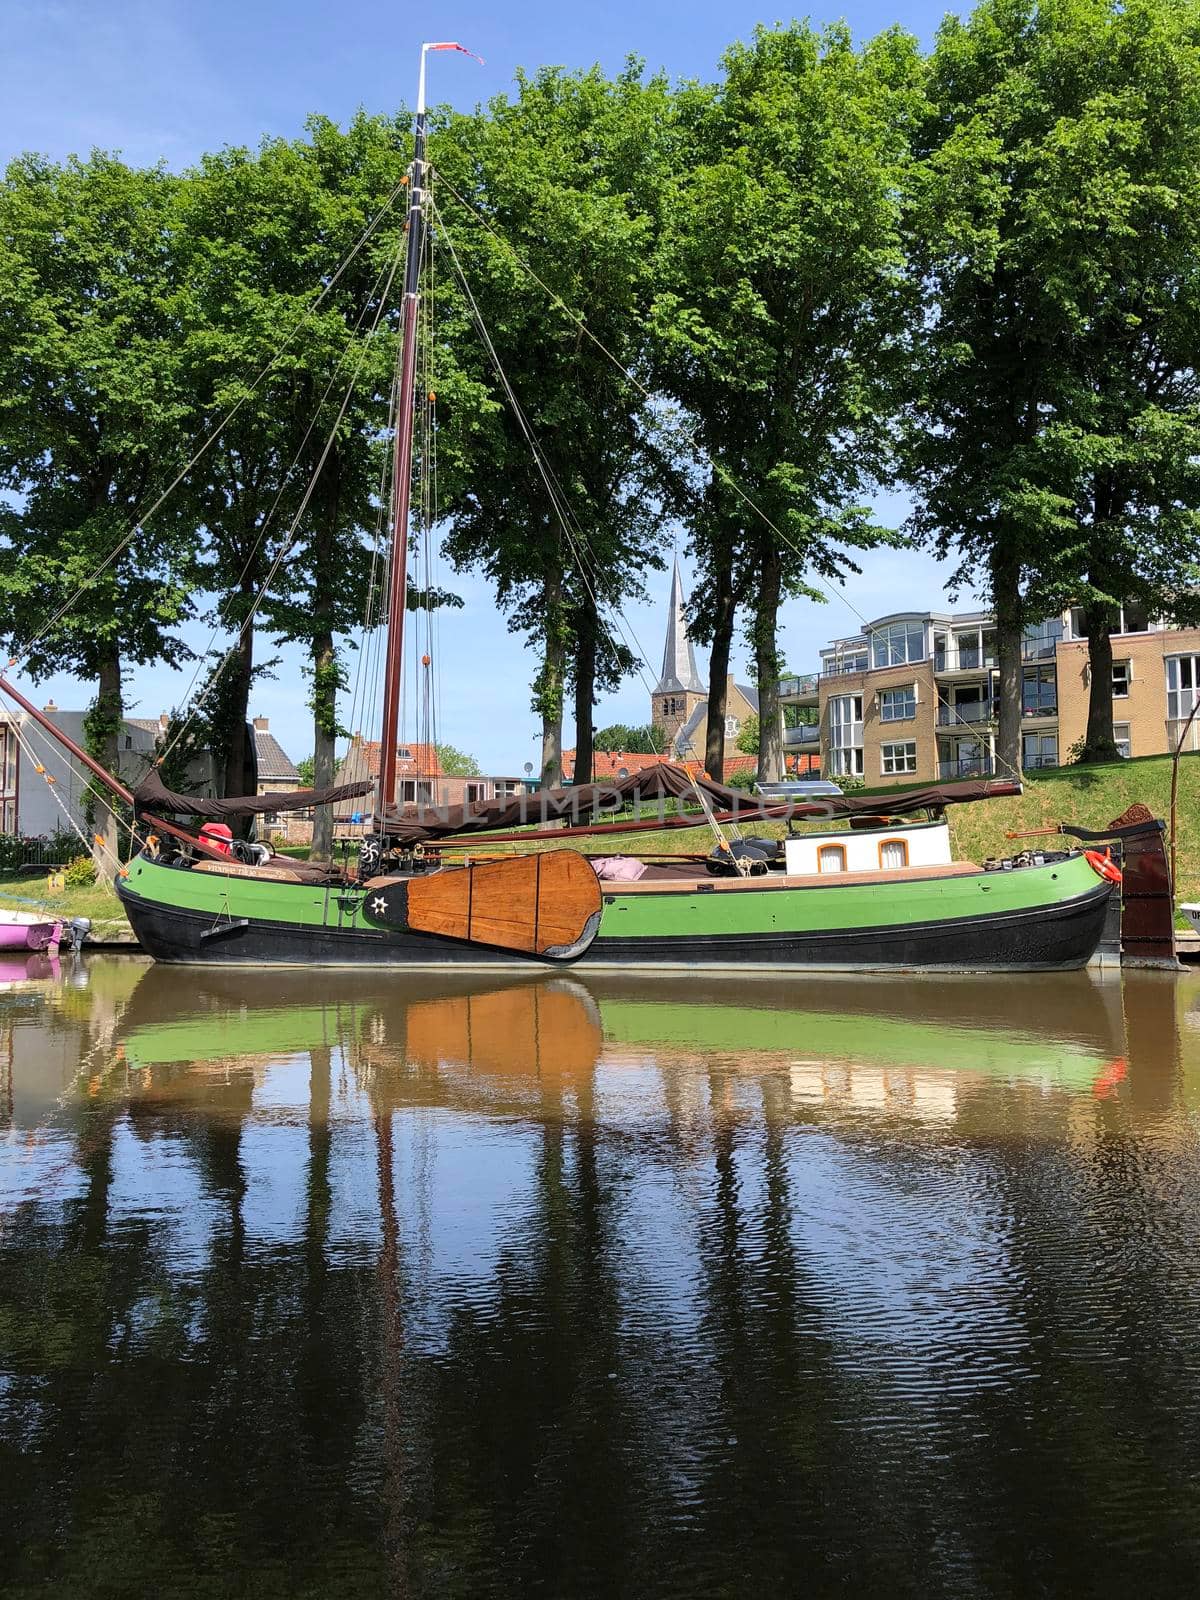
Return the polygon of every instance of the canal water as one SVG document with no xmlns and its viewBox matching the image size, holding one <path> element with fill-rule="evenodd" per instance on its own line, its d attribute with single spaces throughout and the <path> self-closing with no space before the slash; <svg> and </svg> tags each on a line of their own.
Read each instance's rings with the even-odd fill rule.
<svg viewBox="0 0 1200 1600">
<path fill-rule="evenodd" d="M 171 971 L 128 958 L 56 964 L 37 956 L 0 974 L 0 1595 L 357 1596 L 1165 1595 L 1195 1593 L 1200 1544 L 1200 974 L 929 979 L 484 979 Z"/>
</svg>

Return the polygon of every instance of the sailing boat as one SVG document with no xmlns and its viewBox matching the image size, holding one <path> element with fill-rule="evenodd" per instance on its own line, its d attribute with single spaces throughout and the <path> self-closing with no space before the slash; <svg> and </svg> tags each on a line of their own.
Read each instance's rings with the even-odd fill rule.
<svg viewBox="0 0 1200 1600">
<path fill-rule="evenodd" d="M 1085 965 L 1102 938 L 1114 885 L 1087 855 L 1068 850 L 999 872 L 951 861 L 945 807 L 1020 791 L 1019 783 L 955 783 L 886 798 L 850 796 L 799 809 L 757 801 L 666 762 L 617 782 L 538 793 L 509 803 L 398 812 L 395 807 L 415 414 L 418 312 L 427 214 L 425 75 L 428 52 L 463 47 L 443 42 L 422 46 L 409 198 L 393 457 L 393 494 L 380 773 L 373 826 L 354 874 L 248 851 L 239 860 L 195 825 L 315 807 L 366 794 L 372 783 L 279 795 L 203 799 L 169 792 L 154 769 L 132 794 L 68 739 L 3 678 L 0 688 L 132 808 L 141 849 L 118 876 L 117 891 L 139 941 L 155 959 L 173 963 L 433 968 L 575 963 L 592 967 L 939 968 L 1059 968 Z M 607 808 L 648 799 L 690 803 L 699 810 L 673 819 L 675 825 L 708 824 L 717 840 L 713 859 L 683 860 L 669 866 L 636 863 L 625 881 L 602 880 L 586 854 L 543 846 L 582 834 L 631 829 L 602 819 Z M 748 849 L 724 831 L 731 824 L 800 814 L 834 824 L 809 863 L 795 839 L 783 851 Z M 536 847 L 509 859 L 472 861 L 469 852 L 480 841 Z M 850 843 L 874 852 L 875 869 L 852 870 Z M 570 823 L 549 839 L 528 829 Z"/>
</svg>

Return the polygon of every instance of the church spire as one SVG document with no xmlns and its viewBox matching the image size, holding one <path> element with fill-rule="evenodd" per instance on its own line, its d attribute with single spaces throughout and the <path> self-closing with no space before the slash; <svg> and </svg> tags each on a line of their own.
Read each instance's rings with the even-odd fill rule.
<svg viewBox="0 0 1200 1600">
<path fill-rule="evenodd" d="M 680 569 L 677 557 L 674 564 L 667 630 L 661 676 L 653 694 L 689 692 L 704 693 L 704 687 L 699 677 L 693 647 L 687 632 L 683 606 L 683 595 Z"/>
</svg>

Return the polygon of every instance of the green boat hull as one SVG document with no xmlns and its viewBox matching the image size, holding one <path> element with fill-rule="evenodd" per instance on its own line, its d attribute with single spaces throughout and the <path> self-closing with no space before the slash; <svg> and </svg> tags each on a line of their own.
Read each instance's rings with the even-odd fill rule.
<svg viewBox="0 0 1200 1600">
<path fill-rule="evenodd" d="M 598 936 L 576 960 L 582 968 L 672 969 L 681 967 L 846 970 L 919 969 L 1030 970 L 1085 966 L 1103 937 L 1111 890 L 1080 855 L 1054 863 L 1012 871 L 855 882 L 851 877 L 822 885 L 793 885 L 777 879 L 628 891 L 606 884 Z M 532 958 L 444 937 L 373 927 L 363 917 L 364 890 L 205 873 L 138 857 L 118 889 L 141 945 L 160 962 L 213 965 L 317 965 L 422 968 L 528 966 Z"/>
</svg>

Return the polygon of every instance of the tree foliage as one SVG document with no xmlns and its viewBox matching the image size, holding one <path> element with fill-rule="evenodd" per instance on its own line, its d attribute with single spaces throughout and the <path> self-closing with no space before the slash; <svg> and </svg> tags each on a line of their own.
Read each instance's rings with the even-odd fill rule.
<svg viewBox="0 0 1200 1600">
<path fill-rule="evenodd" d="M 789 595 L 825 596 L 816 580 L 836 581 L 855 566 L 849 553 L 889 538 L 867 506 L 868 491 L 887 473 L 907 305 L 898 203 L 907 183 L 907 126 L 915 103 L 918 66 L 914 40 L 895 29 L 857 51 L 845 25 L 818 32 L 803 23 L 784 28 L 756 30 L 752 43 L 730 48 L 720 84 L 685 88 L 677 114 L 686 156 L 674 170 L 655 312 L 660 382 L 682 408 L 712 469 L 693 541 L 703 575 L 694 625 L 697 637 L 715 641 L 711 664 L 708 767 L 720 769 L 730 639 L 737 605 L 750 604 L 749 639 L 763 702 L 759 763 L 765 775 L 778 777 L 782 761 L 775 693 L 779 670 L 776 637 L 779 603 Z"/>
<path fill-rule="evenodd" d="M 439 766 L 442 773 L 448 776 L 475 777 L 480 775 L 481 770 L 478 761 L 472 756 L 449 744 L 439 743 L 436 747 Z"/>
<path fill-rule="evenodd" d="M 987 0 L 967 20 L 944 23 L 930 66 L 927 111 L 918 137 L 923 179 L 911 215 L 910 256 L 927 298 L 909 467 L 920 497 L 913 527 L 943 555 L 956 555 L 959 581 L 987 589 L 998 618 L 1001 685 L 1000 754 L 1008 766 L 1020 764 L 1021 630 L 1073 601 L 1086 609 L 1093 692 L 1087 745 L 1099 757 L 1113 752 L 1110 633 L 1120 602 L 1137 599 L 1151 612 L 1190 613 L 1197 535 L 1197 321 L 1200 251 L 1200 13 L 1176 0 L 1135 0 L 1119 7 L 1099 0 Z"/>
</svg>

